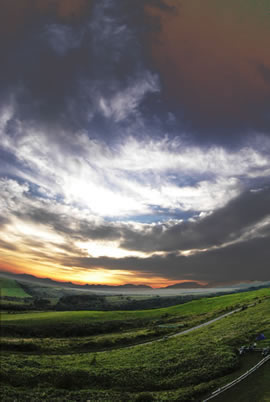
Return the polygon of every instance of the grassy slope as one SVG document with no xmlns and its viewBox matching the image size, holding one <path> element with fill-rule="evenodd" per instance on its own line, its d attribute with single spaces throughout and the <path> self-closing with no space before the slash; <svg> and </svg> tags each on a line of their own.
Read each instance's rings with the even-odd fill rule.
<svg viewBox="0 0 270 402">
<path fill-rule="evenodd" d="M 230 401 L 245 402 L 250 401 L 254 402 L 258 401 L 263 402 L 270 402 L 270 386 L 269 388 L 270 380 L 270 361 L 264 366 L 262 367 L 250 377 L 247 378 L 231 389 L 217 397 L 213 402 L 225 402 Z"/>
<path fill-rule="evenodd" d="M 146 328 L 140 329 L 134 329 L 131 331 L 125 331 L 101 334 L 94 336 L 73 337 L 59 338 L 50 337 L 48 338 L 29 337 L 7 336 L 0 338 L 0 348 L 11 351 L 38 353 L 53 354 L 61 354 L 80 353 L 78 352 L 87 353 L 94 351 L 98 351 L 113 348 L 118 348 L 148 341 L 150 339 L 160 338 L 162 335 L 167 334 L 167 330 L 158 331 L 154 328 Z"/>
<path fill-rule="evenodd" d="M 81 354 L 66 356 L 30 356 L 22 354 L 18 355 L 14 354 L 2 355 L 3 361 L 4 382 L 14 382 L 19 385 L 28 386 L 37 382 L 47 388 L 49 383 L 58 388 L 78 388 L 77 392 L 80 394 L 79 389 L 91 388 L 93 393 L 102 390 L 109 390 L 112 394 L 121 390 L 122 393 L 138 393 L 147 390 L 152 392 L 154 396 L 163 400 L 183 400 L 194 396 L 195 400 L 201 392 L 213 389 L 226 382 L 226 374 L 238 366 L 239 358 L 234 347 L 243 343 L 253 341 L 258 331 L 263 331 L 270 336 L 270 300 L 268 299 L 246 310 L 233 315 L 208 327 L 197 330 L 192 333 L 162 342 L 156 342 L 151 345 L 139 346 L 129 349 L 118 350 L 97 354 L 95 364 L 93 364 L 93 354 Z M 222 380 L 221 376 L 225 376 Z"/>
<path fill-rule="evenodd" d="M 69 400 L 127 400 L 135 400 L 142 391 L 150 391 L 152 396 L 160 400 L 199 400 L 202 393 L 210 391 L 227 382 L 231 371 L 237 368 L 239 364 L 239 358 L 236 347 L 244 343 L 254 342 L 257 332 L 264 332 L 270 339 L 270 299 L 266 298 L 254 306 L 230 316 L 207 327 L 199 329 L 189 334 L 148 345 L 97 354 L 95 360 L 93 354 L 58 355 L 52 356 L 43 355 L 39 356 L 23 354 L 2 353 L 2 384 L 17 385 L 16 392 L 7 386 L 4 391 L 8 401 L 8 395 L 17 396 L 21 393 L 37 396 L 43 399 L 52 401 L 54 396 L 62 395 Z M 217 300 L 211 299 L 210 307 L 214 305 L 220 308 L 228 303 L 227 296 L 222 296 Z M 252 295 L 240 294 L 231 296 L 234 302 L 241 300 L 248 300 Z M 270 289 L 254 292 L 253 297 L 270 296 Z M 192 306 L 182 305 L 181 309 L 186 308 L 185 312 L 195 311 L 200 312 L 199 305 L 196 309 L 191 301 Z M 40 386 L 39 390 L 30 391 L 36 384 Z M 268 339 L 261 344 L 268 344 Z"/>
<path fill-rule="evenodd" d="M 18 283 L 14 280 L 10 279 L 0 278 L 0 297 L 11 297 L 22 298 L 31 297 L 30 295 L 26 293 Z"/>
<path fill-rule="evenodd" d="M 36 325 L 42 325 L 46 326 L 55 323 L 84 323 L 96 321 L 103 321 L 143 319 L 148 320 L 159 319 L 167 315 L 168 317 L 172 316 L 187 317 L 205 314 L 216 311 L 222 311 L 227 308 L 233 308 L 239 304 L 251 302 L 258 297 L 263 297 L 270 294 L 268 289 L 261 289 L 261 290 L 214 297 L 197 300 L 183 304 L 165 308 L 149 310 L 133 311 L 92 311 L 58 312 L 40 312 L 20 314 L 12 314 L 2 313 L 0 317 L 3 325 L 7 322 L 9 323 L 29 326 Z"/>
</svg>

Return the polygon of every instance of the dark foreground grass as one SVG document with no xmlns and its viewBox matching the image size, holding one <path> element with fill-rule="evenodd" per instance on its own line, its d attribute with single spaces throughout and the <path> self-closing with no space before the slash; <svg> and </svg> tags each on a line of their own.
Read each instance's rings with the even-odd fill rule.
<svg viewBox="0 0 270 402">
<path fill-rule="evenodd" d="M 215 402 L 225 402 L 229 401 L 246 402 L 270 402 L 270 360 L 268 363 L 263 366 L 256 372 L 251 376 L 253 377 L 248 377 L 243 381 L 227 391 L 221 394 L 212 401 Z"/>
<path fill-rule="evenodd" d="M 8 351 L 25 352 L 40 354 L 42 353 L 49 354 L 60 353 L 58 354 L 84 353 L 92 351 L 97 351 L 115 348 L 120 348 L 144 342 L 162 337 L 170 332 L 169 329 L 156 327 L 148 328 L 147 327 L 142 329 L 134 329 L 131 331 L 124 331 L 93 336 L 58 338 L 42 338 L 2 337 L 0 340 L 0 349 Z"/>
<path fill-rule="evenodd" d="M 227 382 L 233 371 L 238 369 L 241 361 L 237 351 L 238 346 L 254 341 L 258 332 L 270 333 L 270 299 L 264 297 L 270 295 L 270 290 L 262 290 L 249 294 L 229 295 L 233 298 L 230 305 L 227 296 L 221 296 L 219 300 L 210 299 L 210 309 L 213 304 L 219 309 L 237 304 L 258 297 L 256 305 L 234 314 L 208 326 L 174 338 L 128 349 L 121 349 L 100 353 L 79 353 L 68 355 L 58 355 L 14 353 L 2 350 L 1 378 L 2 390 L 5 400 L 12 400 L 75 401 L 97 400 L 112 401 L 160 400 L 177 401 L 198 401 L 208 392 Z M 192 314 L 196 310 L 199 316 L 200 308 L 186 305 L 174 307 L 180 309 L 182 317 L 184 307 Z M 208 311 L 203 304 L 202 311 Z"/>
</svg>

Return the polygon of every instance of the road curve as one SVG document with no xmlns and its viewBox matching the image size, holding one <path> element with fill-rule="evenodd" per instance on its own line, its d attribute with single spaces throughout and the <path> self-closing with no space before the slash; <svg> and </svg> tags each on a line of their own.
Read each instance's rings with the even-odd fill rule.
<svg viewBox="0 0 270 402">
<path fill-rule="evenodd" d="M 187 334 L 195 330 L 209 325 L 220 320 L 237 312 L 241 311 L 241 308 L 239 308 L 234 310 L 217 317 L 217 318 L 208 321 L 188 329 L 175 333 L 171 335 L 167 335 L 164 337 L 150 341 L 145 342 L 124 347 L 125 348 L 132 348 L 136 346 L 140 346 L 154 343 L 155 342 L 159 342 L 164 340 L 165 337 L 166 341 L 168 339 Z"/>
<path fill-rule="evenodd" d="M 92 354 L 96 354 L 105 353 L 109 351 L 123 349 L 128 349 L 140 346 L 148 345 L 152 344 L 156 342 L 161 342 L 168 339 L 187 334 L 195 330 L 202 328 L 218 321 L 229 316 L 242 310 L 242 307 L 241 307 L 221 315 L 213 319 L 200 324 L 188 329 L 180 331 L 176 333 L 169 335 L 162 336 L 161 338 L 154 339 L 150 341 L 140 342 L 142 343 L 136 343 L 132 345 L 121 346 L 112 348 L 105 349 L 97 351 L 91 350 L 67 352 L 68 353 L 61 353 L 62 355 L 83 354 L 89 353 Z M 51 356 L 60 354 L 58 353 L 50 353 Z M 246 307 L 250 307 L 255 305 L 255 303 L 251 304 Z M 28 354 L 37 354 L 32 352 L 28 352 Z"/>
<path fill-rule="evenodd" d="M 233 314 L 234 313 L 241 311 L 241 308 L 239 308 L 219 316 L 214 319 L 208 321 L 188 329 L 180 331 L 176 333 L 170 335 L 166 335 L 159 338 L 131 345 L 120 346 L 96 351 L 92 350 L 65 352 L 66 353 L 61 352 L 61 355 L 86 354 L 87 353 L 93 354 L 96 354 L 105 353 L 109 351 L 123 349 L 128 349 L 140 346 L 149 345 L 154 343 L 155 342 L 161 342 L 168 339 L 187 334 L 193 331 L 209 325 L 215 322 Z M 36 354 L 40 354 L 39 353 L 31 352 L 23 352 L 21 353 L 26 353 L 30 355 Z M 48 355 L 53 356 L 57 355 L 60 353 L 51 353 Z M 20 353 L 22 352 L 18 352 L 16 353 Z"/>
<path fill-rule="evenodd" d="M 197 329 L 207 326 L 220 320 L 224 318 L 242 310 L 242 308 L 238 308 L 222 315 L 217 317 L 218 318 L 213 319 L 198 325 L 183 331 L 178 332 L 171 335 L 167 335 L 160 338 L 149 341 L 133 344 L 135 345 L 122 346 L 117 348 L 104 350 L 95 352 L 92 353 L 104 353 L 108 351 L 109 350 L 124 349 L 128 349 L 140 346 L 148 345 L 152 344 L 156 342 L 160 342 L 168 339 L 187 334 Z"/>
</svg>

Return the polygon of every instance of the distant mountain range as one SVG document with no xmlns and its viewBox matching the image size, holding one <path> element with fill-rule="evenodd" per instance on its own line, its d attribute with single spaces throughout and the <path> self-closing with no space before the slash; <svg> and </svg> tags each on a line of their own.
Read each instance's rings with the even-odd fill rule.
<svg viewBox="0 0 270 402">
<path fill-rule="evenodd" d="M 26 274 L 16 274 L 4 271 L 0 271 L 0 275 L 3 277 L 10 278 L 20 281 L 25 282 L 30 282 L 35 283 L 41 285 L 60 287 L 64 287 L 80 289 L 95 290 L 128 290 L 145 289 L 145 290 L 149 289 L 153 289 L 152 287 L 145 285 L 123 284 L 125 285 L 108 285 L 94 284 L 88 285 L 90 284 L 81 285 L 75 284 L 71 282 L 61 282 L 53 280 L 49 278 L 39 278 L 32 275 Z"/>
<path fill-rule="evenodd" d="M 166 287 L 165 289 L 184 289 L 201 288 L 206 288 L 210 286 L 206 285 L 202 285 L 199 283 L 195 281 L 187 281 L 185 282 L 177 283 Z"/>
<path fill-rule="evenodd" d="M 71 282 L 61 282 L 53 280 L 49 278 L 39 278 L 32 275 L 26 274 L 16 274 L 4 271 L 0 271 L 0 276 L 17 280 L 23 282 L 29 282 L 34 283 L 41 286 L 47 286 L 62 287 L 85 290 L 100 291 L 131 291 L 148 290 L 155 291 L 151 286 L 141 284 L 137 285 L 132 284 L 116 285 L 112 285 L 90 284 L 81 285 L 75 284 Z M 270 282 L 264 282 L 254 281 L 245 283 L 227 284 L 203 285 L 195 281 L 186 281 L 163 287 L 157 288 L 156 291 L 161 290 L 194 289 L 228 288 L 240 289 L 253 287 L 268 286 L 270 285 Z"/>
</svg>

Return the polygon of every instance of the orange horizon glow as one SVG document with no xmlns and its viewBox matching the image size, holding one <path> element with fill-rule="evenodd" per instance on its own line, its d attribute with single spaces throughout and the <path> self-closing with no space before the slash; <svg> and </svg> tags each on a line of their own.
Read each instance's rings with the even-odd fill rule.
<svg viewBox="0 0 270 402">
<path fill-rule="evenodd" d="M 125 269 L 115 269 L 105 268 L 101 266 L 95 266 L 88 268 L 69 264 L 75 254 L 66 252 L 65 256 L 66 262 L 63 258 L 63 254 L 57 249 L 57 244 L 61 244 L 61 238 L 49 230 L 45 230 L 40 227 L 36 227 L 32 225 L 27 225 L 15 222 L 13 228 L 15 227 L 17 232 L 17 237 L 12 233 L 7 231 L 5 235 L 5 240 L 15 243 L 20 244 L 19 249 L 12 250 L 6 250 L 2 249 L 2 259 L 0 269 L 16 274 L 29 274 L 39 278 L 48 278 L 60 282 L 71 282 L 78 285 L 93 284 L 97 284 L 111 286 L 118 286 L 127 284 L 151 286 L 153 288 L 159 288 L 189 281 L 188 279 L 172 280 L 158 275 Z M 117 258 L 117 252 L 125 251 L 110 242 L 102 243 L 92 242 L 92 247 L 89 251 L 85 249 L 85 244 L 78 245 L 83 257 L 92 256 L 96 251 L 96 256 L 109 254 L 111 258 Z M 30 236 L 32 240 L 33 235 L 37 239 L 44 244 L 42 250 L 36 249 L 35 242 L 31 240 L 30 245 L 26 245 L 21 242 L 24 236 Z M 54 241 L 54 247 L 46 246 L 49 241 Z M 193 281 L 197 283 L 203 283 L 195 280 Z"/>
<path fill-rule="evenodd" d="M 46 275 L 41 275 L 37 270 L 31 269 L 28 270 L 21 267 L 11 267 L 5 264 L 1 264 L 0 271 L 4 272 L 16 274 L 25 274 L 32 275 L 39 279 L 50 279 L 56 281 L 60 283 L 70 282 L 76 285 L 98 285 L 115 286 L 119 286 L 128 284 L 137 285 L 146 285 L 152 287 L 153 289 L 160 288 L 177 284 L 188 282 L 194 282 L 201 285 L 206 285 L 208 282 L 204 282 L 195 280 L 179 280 L 175 281 L 166 279 L 161 277 L 152 277 L 150 281 L 148 278 L 139 277 L 135 272 L 124 271 L 129 273 L 134 277 L 131 281 L 125 280 L 117 279 L 109 281 L 102 280 L 95 282 L 77 279 L 74 275 L 74 279 L 69 276 L 65 275 L 62 276 L 50 274 Z"/>
</svg>

